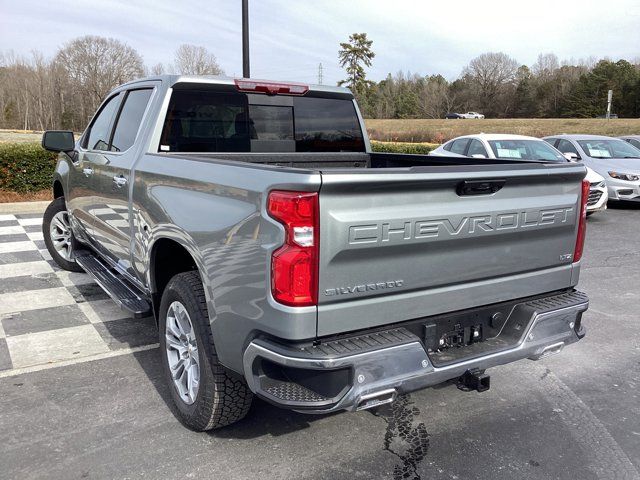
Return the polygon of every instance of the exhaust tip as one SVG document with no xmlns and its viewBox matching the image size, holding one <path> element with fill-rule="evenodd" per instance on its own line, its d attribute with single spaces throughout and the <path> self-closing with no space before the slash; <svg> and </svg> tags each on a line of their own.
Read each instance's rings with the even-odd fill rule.
<svg viewBox="0 0 640 480">
<path fill-rule="evenodd" d="M 377 407 L 382 405 L 391 403 L 395 400 L 397 393 L 395 389 L 390 389 L 368 394 L 361 396 L 359 400 L 356 405 L 356 411 L 365 410 Z"/>
</svg>

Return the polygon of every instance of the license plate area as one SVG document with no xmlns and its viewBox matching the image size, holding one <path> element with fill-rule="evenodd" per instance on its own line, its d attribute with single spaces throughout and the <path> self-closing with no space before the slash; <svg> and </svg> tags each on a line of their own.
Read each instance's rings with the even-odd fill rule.
<svg viewBox="0 0 640 480">
<path fill-rule="evenodd" d="M 457 362 L 483 353 L 502 350 L 514 345 L 518 342 L 526 327 L 526 323 L 514 317 L 514 305 L 504 304 L 438 318 L 434 318 L 423 324 L 423 341 L 430 359 L 435 366 L 441 366 Z"/>
</svg>

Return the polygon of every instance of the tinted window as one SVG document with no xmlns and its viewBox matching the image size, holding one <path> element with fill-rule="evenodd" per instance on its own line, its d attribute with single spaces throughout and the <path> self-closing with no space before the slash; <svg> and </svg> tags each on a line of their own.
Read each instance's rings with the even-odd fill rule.
<svg viewBox="0 0 640 480">
<path fill-rule="evenodd" d="M 521 140 L 510 140 L 490 141 L 488 142 L 492 149 L 496 158 L 512 160 L 539 160 L 561 162 L 566 162 L 566 159 L 556 150 L 546 142 L 541 140 Z"/>
<path fill-rule="evenodd" d="M 130 148 L 133 144 L 140 126 L 141 121 L 152 92 L 152 89 L 142 89 L 128 92 L 119 116 L 117 122 L 111 144 L 110 150 L 115 151 L 124 151 Z"/>
<path fill-rule="evenodd" d="M 483 155 L 485 159 L 489 157 L 485 148 L 479 140 L 475 139 L 473 139 L 470 144 L 469 149 L 467 153 L 467 156 L 471 157 L 474 155 Z"/>
<path fill-rule="evenodd" d="M 542 139 L 551 145 L 555 147 L 558 140 L 557 138 L 545 138 L 547 139 Z"/>
<path fill-rule="evenodd" d="M 450 151 L 454 153 L 464 155 L 468 142 L 469 144 L 469 139 L 458 139 L 460 140 L 455 140 L 452 144 Z"/>
<path fill-rule="evenodd" d="M 251 105 L 246 94 L 234 92 L 220 93 L 208 90 L 175 90 L 171 98 L 160 144 L 160 151 L 181 152 L 261 152 L 364 151 L 364 141 L 353 102 L 348 99 L 332 99 L 308 97 L 286 97 L 285 105 L 276 105 L 270 97 L 253 95 Z"/>
<path fill-rule="evenodd" d="M 576 148 L 570 141 L 563 139 L 562 139 L 558 142 L 557 149 L 563 153 L 573 153 L 577 155 L 579 158 L 579 156 L 578 152 Z"/>
<path fill-rule="evenodd" d="M 353 102 L 346 99 L 333 99 L 306 97 L 294 97 L 295 130 L 296 150 L 305 152 L 314 151 L 364 151 L 364 143 L 362 133 Z"/>
<path fill-rule="evenodd" d="M 120 93 L 110 99 L 103 107 L 95 118 L 90 128 L 84 147 L 93 150 L 108 150 L 109 138 L 110 137 L 112 121 L 116 113 L 119 102 Z"/>
<path fill-rule="evenodd" d="M 601 140 L 577 141 L 590 158 L 640 158 L 640 150 L 639 150 L 622 140 L 616 139 L 605 139 Z"/>
<path fill-rule="evenodd" d="M 637 148 L 640 148 L 640 140 L 633 139 L 629 139 L 628 142 L 632 145 Z"/>
<path fill-rule="evenodd" d="M 452 146 L 453 142 L 450 142 L 446 143 L 443 147 L 444 150 L 449 151 L 450 151 Z"/>
</svg>

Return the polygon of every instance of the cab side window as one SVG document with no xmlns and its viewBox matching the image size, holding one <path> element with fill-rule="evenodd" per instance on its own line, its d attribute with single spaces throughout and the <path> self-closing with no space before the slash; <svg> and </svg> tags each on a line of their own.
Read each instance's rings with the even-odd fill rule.
<svg viewBox="0 0 640 480">
<path fill-rule="evenodd" d="M 482 143 L 478 140 L 477 139 L 473 139 L 469 147 L 468 151 L 467 156 L 471 157 L 474 155 L 481 155 L 485 158 L 489 158 L 486 150 Z"/>
<path fill-rule="evenodd" d="M 117 94 L 109 99 L 94 119 L 85 138 L 86 138 L 83 147 L 92 150 L 100 150 L 104 151 L 108 150 L 111 128 L 113 121 L 119 106 L 121 94 Z"/>
<path fill-rule="evenodd" d="M 573 153 L 579 157 L 579 156 L 578 152 L 576 148 L 572 143 L 567 140 L 563 139 L 561 139 L 558 143 L 557 148 L 560 152 L 565 153 Z"/>
<path fill-rule="evenodd" d="M 129 91 L 126 96 L 123 106 L 117 119 L 117 122 L 109 150 L 117 152 L 125 151 L 133 145 L 153 89 L 139 89 Z"/>
<path fill-rule="evenodd" d="M 469 139 L 459 139 L 454 141 L 451 147 L 450 151 L 457 154 L 464 155 L 468 142 L 469 144 Z"/>
</svg>

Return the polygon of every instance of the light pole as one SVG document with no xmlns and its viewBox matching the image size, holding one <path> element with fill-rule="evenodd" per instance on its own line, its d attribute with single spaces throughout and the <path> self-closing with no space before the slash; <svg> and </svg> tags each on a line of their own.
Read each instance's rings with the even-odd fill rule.
<svg viewBox="0 0 640 480">
<path fill-rule="evenodd" d="M 249 30 L 248 7 L 248 0 L 242 0 L 242 50 L 243 72 L 243 78 L 250 78 L 249 46 Z"/>
</svg>

